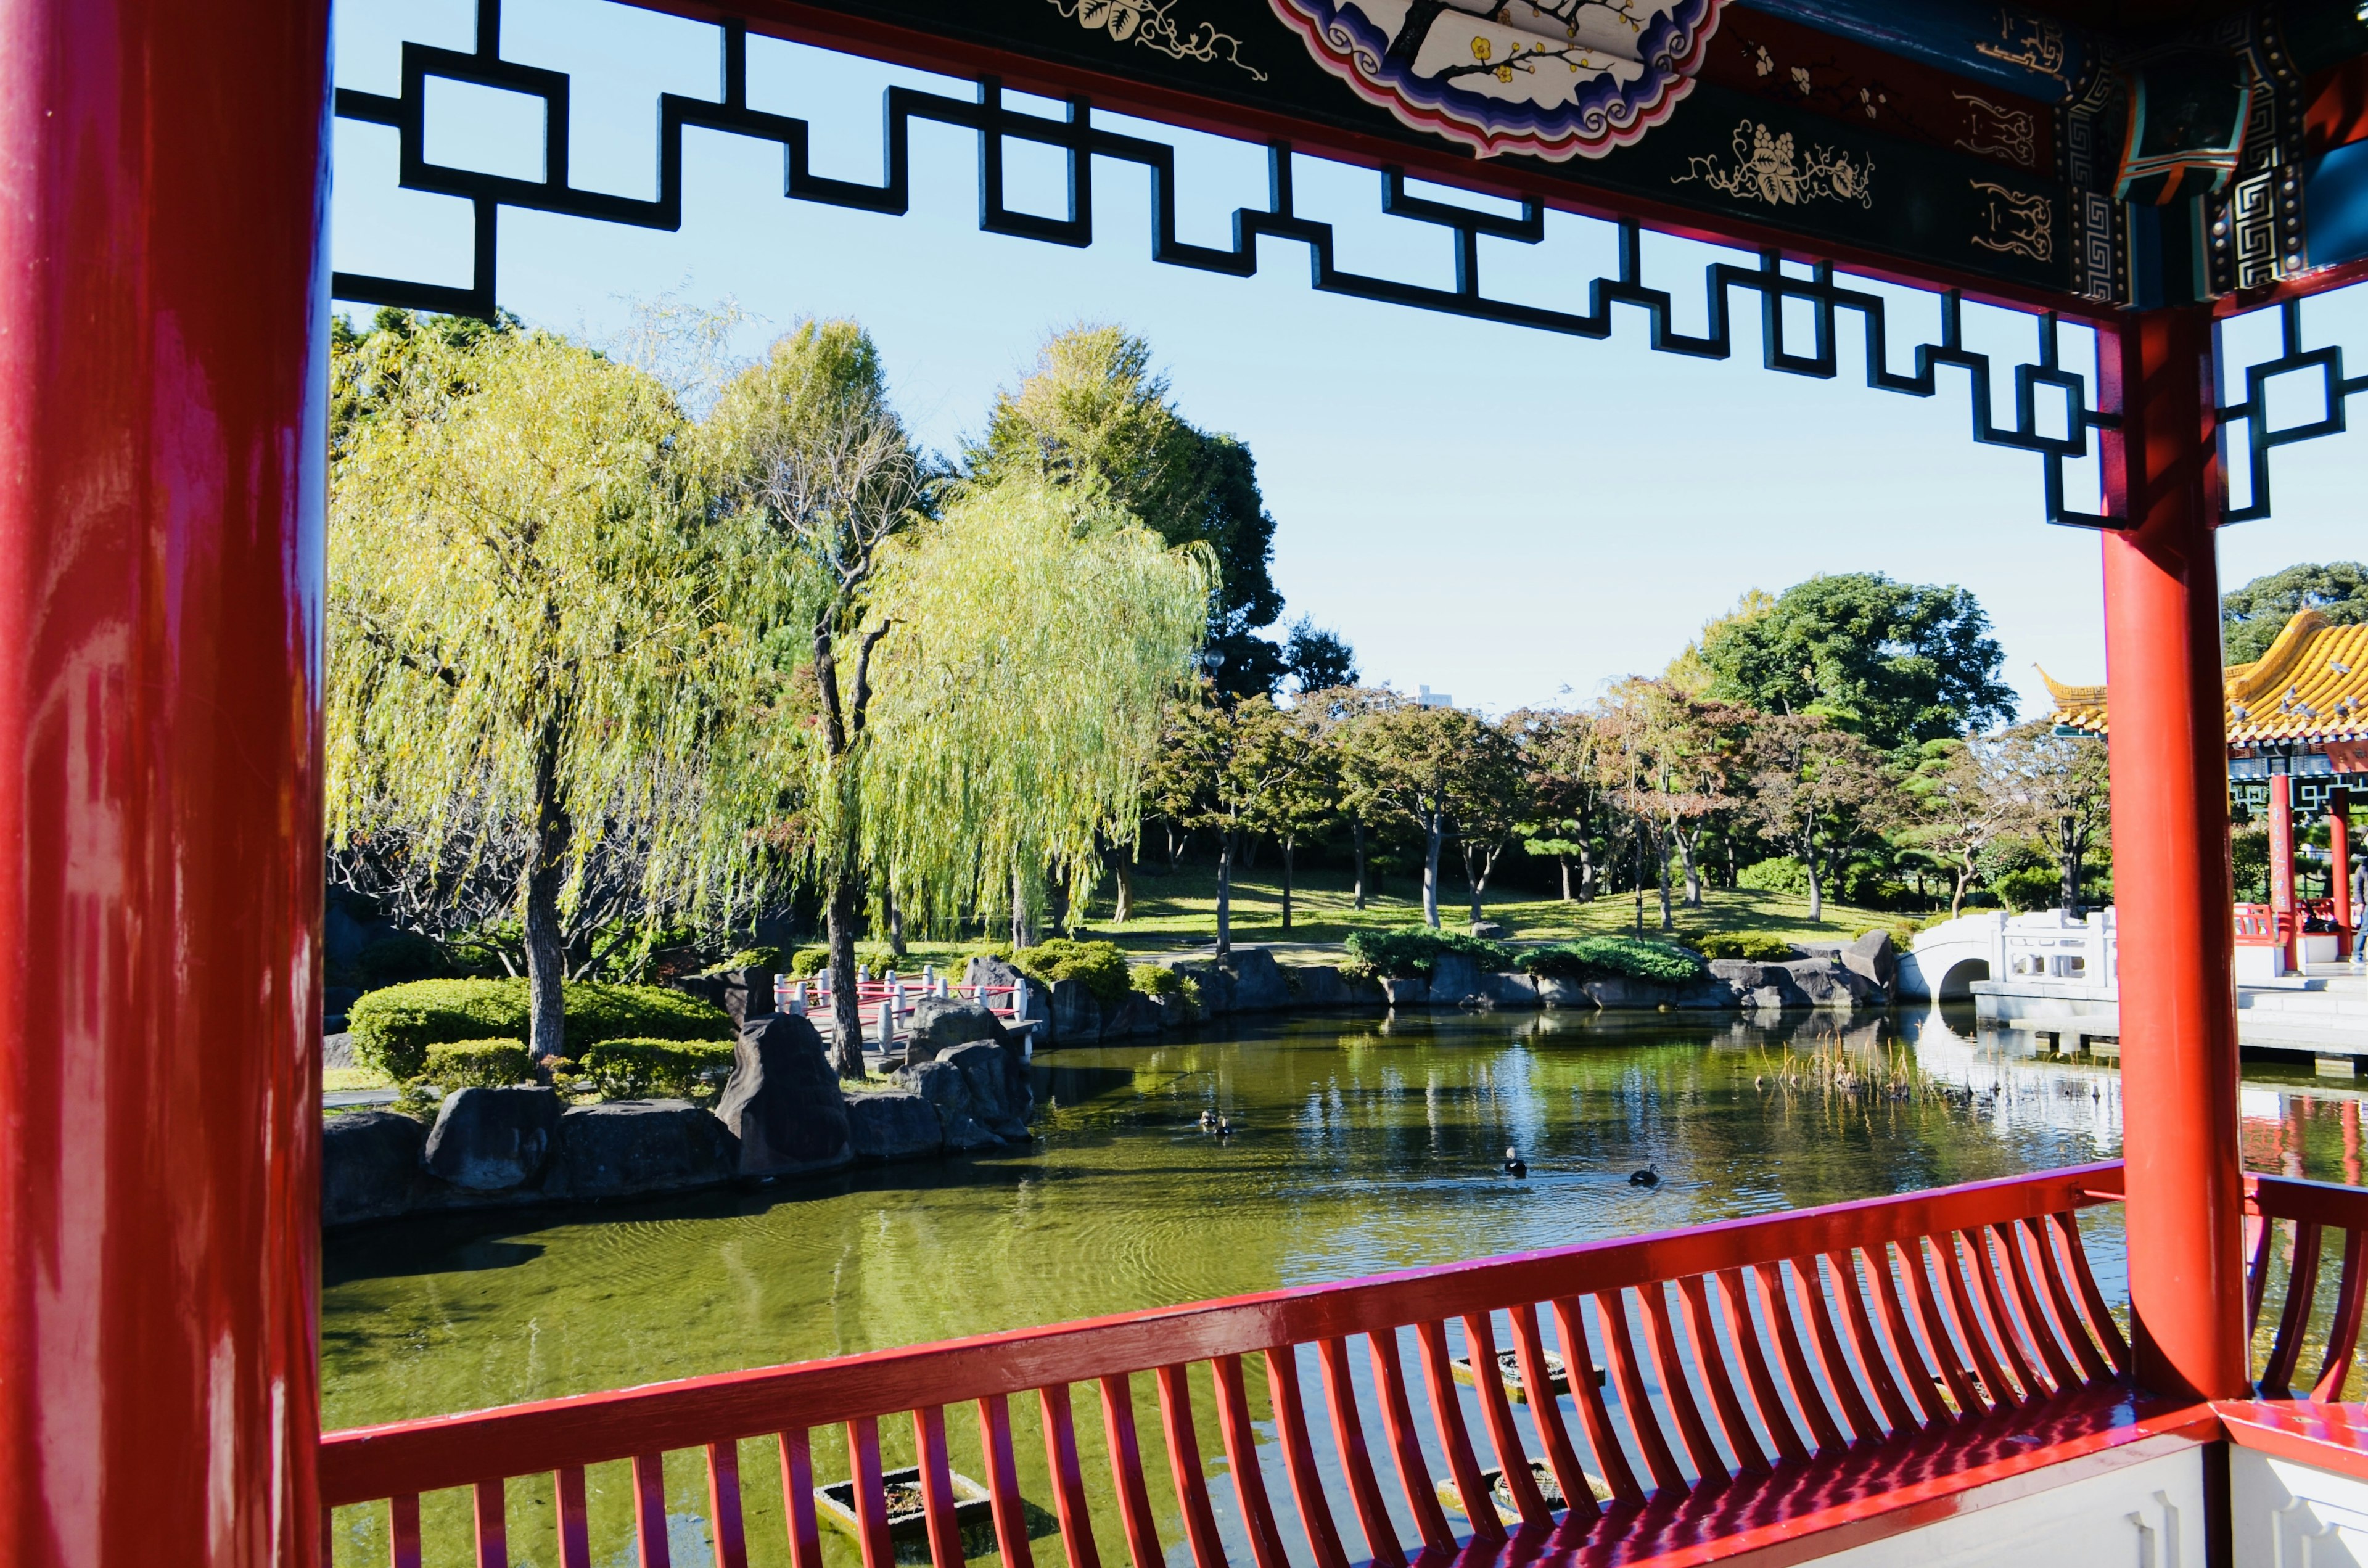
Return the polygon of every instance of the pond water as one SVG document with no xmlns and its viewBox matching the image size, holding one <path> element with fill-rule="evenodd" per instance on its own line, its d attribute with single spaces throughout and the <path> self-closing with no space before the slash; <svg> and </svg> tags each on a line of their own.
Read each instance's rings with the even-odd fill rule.
<svg viewBox="0 0 2368 1568">
<path fill-rule="evenodd" d="M 1843 1200 L 2114 1157 L 2120 1152 L 2120 1082 L 2112 1068 L 2004 1055 L 1955 1015 L 1794 1020 L 1775 1030 L 1723 1020 L 1547 1014 L 1293 1018 L 1190 1042 L 1056 1052 L 1036 1065 L 1040 1140 L 1022 1153 L 624 1206 L 403 1221 L 330 1239 L 323 1300 L 324 1418 L 329 1429 L 973 1334 Z M 2359 1096 L 2305 1076 L 2258 1078 L 2249 1068 L 2242 1105 L 2248 1166 L 2358 1183 Z M 751 1562 L 787 1562 L 777 1460 L 769 1439 L 742 1443 Z M 696 1452 L 666 1457 L 667 1532 L 676 1565 L 712 1562 Z M 633 1510 L 628 1465 L 588 1472 L 596 1562 L 628 1562 Z M 548 1476 L 514 1480 L 507 1492 L 513 1562 L 548 1562 L 553 1503 Z M 386 1562 L 384 1505 L 340 1511 L 334 1538 L 337 1564 Z M 430 1560 L 470 1560 L 467 1492 L 426 1499 Z M 2118 1209 L 2083 1215 L 2089 1252 L 2109 1299 L 2124 1297 Z M 1023 1494 L 1050 1497 L 1032 1400 L 1014 1403 Z M 1166 1475 L 1149 1380 L 1135 1379 L 1148 1469 Z M 956 1471 L 984 1474 L 973 1425 L 949 1413 Z M 1125 1534 L 1106 1513 L 1106 1471 L 1092 1517 L 1107 1562 L 1123 1561 Z M 1171 1491 L 1154 1501 L 1169 1562 L 1189 1564 Z M 843 1444 L 815 1433 L 816 1482 L 845 1475 Z M 887 1464 L 912 1463 L 909 1423 L 882 1423 Z M 1235 1561 L 1251 1560 L 1224 1490 L 1212 1488 Z M 1257 1434 L 1271 1494 L 1289 1495 L 1263 1421 Z M 1080 1440 L 1100 1428 L 1092 1392 L 1072 1391 Z M 829 1568 L 856 1568 L 853 1544 L 825 1529 Z M 1205 1108 L 1242 1129 L 1222 1142 L 1199 1128 Z M 1664 1177 L 1657 1190 L 1632 1187 L 1627 1176 L 1650 1163 Z M 1193 1394 L 1201 1433 L 1217 1430 L 1205 1387 Z M 1499 1168 L 1508 1143 L 1528 1161 L 1526 1180 Z M 1265 1408 L 1264 1373 L 1248 1367 L 1254 1408 Z M 1205 1472 L 1222 1474 L 1224 1453 L 1203 1451 Z"/>
</svg>

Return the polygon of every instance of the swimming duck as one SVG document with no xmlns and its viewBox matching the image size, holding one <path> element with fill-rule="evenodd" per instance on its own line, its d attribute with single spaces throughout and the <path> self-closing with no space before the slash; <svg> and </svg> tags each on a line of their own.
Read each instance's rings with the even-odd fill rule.
<svg viewBox="0 0 2368 1568">
<path fill-rule="evenodd" d="M 1503 1168 L 1508 1174 L 1517 1178 L 1526 1178 L 1527 1165 L 1521 1159 L 1516 1147 L 1508 1146 L 1505 1150 Z"/>
<path fill-rule="evenodd" d="M 1216 1123 L 1216 1129 L 1217 1136 L 1221 1139 L 1229 1139 L 1234 1131 L 1233 1126 L 1228 1118 L 1219 1117 Z"/>
<path fill-rule="evenodd" d="M 1205 1109 L 1200 1114 L 1199 1124 L 1205 1131 L 1213 1131 L 1217 1124 L 1218 1119 L 1213 1111 Z"/>
<path fill-rule="evenodd" d="M 1632 1173 L 1628 1179 L 1629 1185 L 1642 1188 L 1656 1188 L 1661 1182 L 1656 1165 L 1649 1165 L 1644 1169 Z"/>
</svg>

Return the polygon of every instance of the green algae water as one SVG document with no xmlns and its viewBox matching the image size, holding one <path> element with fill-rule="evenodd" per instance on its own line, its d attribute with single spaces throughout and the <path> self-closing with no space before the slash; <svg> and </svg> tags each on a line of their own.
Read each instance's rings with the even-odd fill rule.
<svg viewBox="0 0 2368 1568">
<path fill-rule="evenodd" d="M 330 1239 L 323 1298 L 324 1420 L 332 1429 L 962 1335 L 1690 1224 L 2116 1157 L 2122 1141 L 2119 1074 L 2100 1066 L 2017 1058 L 1977 1042 L 1970 1017 L 1912 1015 L 1776 1027 L 1663 1017 L 1422 1015 L 1288 1020 L 1194 1041 L 1046 1053 L 1035 1067 L 1039 1140 L 1026 1151 L 655 1202 L 397 1222 Z M 2271 1082 L 2249 1071 L 2241 1103 L 2247 1164 L 2256 1170 L 2359 1182 L 2359 1097 L 2297 1074 Z M 739 1444 L 749 1562 L 789 1563 L 776 1444 L 761 1437 Z M 666 1539 L 676 1568 L 712 1564 L 703 1464 L 696 1450 L 665 1458 Z M 1010 1402 L 1037 1562 L 1062 1561 L 1036 1400 Z M 631 1467 L 611 1462 L 587 1471 L 594 1562 L 635 1562 Z M 1169 1563 L 1190 1568 L 1150 1377 L 1131 1380 L 1157 1528 Z M 505 1488 L 511 1562 L 555 1564 L 552 1478 L 526 1475 Z M 1206 1369 L 1191 1386 L 1204 1472 L 1230 1560 L 1253 1560 L 1233 1498 Z M 1129 1559 L 1099 1449 L 1101 1412 L 1093 1390 L 1070 1391 L 1103 1562 Z M 337 1510 L 331 1537 L 338 1567 L 388 1561 L 388 1509 L 381 1504 Z M 472 1562 L 466 1491 L 422 1500 L 428 1562 Z M 2118 1210 L 2085 1213 L 2087 1247 L 2109 1300 L 2124 1297 Z M 985 1475 L 973 1410 L 947 1411 L 956 1472 Z M 1287 1519 L 1293 1506 L 1269 1421 L 1255 1431 L 1268 1493 Z M 841 1434 L 813 1433 L 816 1484 L 847 1475 Z M 909 1420 L 881 1423 L 886 1466 L 914 1463 Z M 1352 1517 L 1320 1430 L 1317 1469 L 1341 1518 Z M 826 1568 L 860 1568 L 853 1542 L 825 1528 Z M 1265 1366 L 1245 1361 L 1252 1410 L 1269 1409 Z M 1309 1356 L 1298 1370 L 1310 1409 L 1324 1398 Z M 1241 1129 L 1223 1141 L 1201 1130 L 1204 1109 Z M 992 1537 L 968 1531 L 971 1560 L 995 1562 Z M 1352 1375 L 1370 1418 L 1372 1391 L 1360 1355 Z M 1304 1563 L 1304 1538 L 1284 1524 L 1291 1568 Z M 1500 1169 L 1508 1144 L 1527 1161 L 1526 1180 Z M 927 1563 L 926 1546 L 899 1544 L 898 1562 Z M 1651 1190 L 1627 1181 L 1648 1165 L 1664 1179 Z M 1432 1475 L 1447 1469 L 1423 1436 Z"/>
</svg>

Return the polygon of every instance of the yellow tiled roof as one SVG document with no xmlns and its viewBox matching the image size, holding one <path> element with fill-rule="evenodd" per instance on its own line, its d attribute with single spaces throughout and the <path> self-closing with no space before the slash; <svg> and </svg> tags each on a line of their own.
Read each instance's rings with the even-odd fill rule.
<svg viewBox="0 0 2368 1568">
<path fill-rule="evenodd" d="M 2292 619 L 2260 661 L 2230 667 L 2226 673 L 2226 737 L 2231 746 L 2272 742 L 2319 742 L 2368 739 L 2368 624 L 2330 626 L 2317 610 L 2305 610 Z M 2058 682 L 2040 670 L 2055 704 L 2054 723 L 2103 734 L 2108 730 L 2107 688 L 2102 686 L 2068 686 Z"/>
</svg>

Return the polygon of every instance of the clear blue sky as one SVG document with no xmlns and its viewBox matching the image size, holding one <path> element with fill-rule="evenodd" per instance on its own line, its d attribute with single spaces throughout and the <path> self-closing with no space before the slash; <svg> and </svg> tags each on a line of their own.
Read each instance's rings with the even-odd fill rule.
<svg viewBox="0 0 2368 1568">
<path fill-rule="evenodd" d="M 1780 589 L 1815 573 L 1868 570 L 1970 587 L 1990 611 L 2028 715 L 2044 710 L 2034 663 L 2066 679 L 2102 676 L 2099 540 L 2043 523 L 2037 460 L 1971 443 L 1963 381 L 1925 401 L 1765 371 L 1748 325 L 1732 361 L 1714 365 L 1647 352 L 1639 316 L 1600 344 L 1315 294 L 1302 247 L 1269 243 L 1247 282 L 1150 262 L 1147 181 L 1130 166 L 1097 168 L 1097 244 L 1078 251 L 977 231 L 974 140 L 935 126 L 915 131 L 914 211 L 887 219 L 782 199 L 780 155 L 768 144 L 701 132 L 688 139 L 685 226 L 674 234 L 529 213 L 504 213 L 499 298 L 532 324 L 603 339 L 626 327 L 637 300 L 734 301 L 752 314 L 746 351 L 805 314 L 853 316 L 881 343 L 902 408 L 926 440 L 948 451 L 980 426 L 995 389 L 1016 381 L 1047 331 L 1076 321 L 1119 323 L 1150 340 L 1187 417 L 1249 443 L 1278 530 L 1273 572 L 1289 607 L 1349 638 L 1369 679 L 1432 687 L 1487 710 L 1590 697 L 1605 681 L 1659 667 L 1747 588 Z M 642 198 L 655 194 L 655 94 L 717 95 L 715 29 L 597 0 L 508 0 L 506 55 L 573 74 L 575 180 Z M 466 205 L 397 189 L 393 131 L 337 121 L 333 255 L 340 269 L 460 283 L 468 265 Z M 878 180 L 882 86 L 894 80 L 966 96 L 967 85 L 758 39 L 750 42 L 751 102 L 814 123 L 816 172 Z M 2288 448 L 2275 468 L 2278 517 L 2222 534 L 2222 579 L 2230 585 L 2298 561 L 2367 556 L 2362 435 Z M 1379 216 L 1375 174 L 1301 160 L 1301 210 L 1341 224 L 1342 266 L 1423 282 L 1450 280 L 1443 230 Z M 393 93 L 402 40 L 470 48 L 469 0 L 340 0 L 336 70 L 339 85 Z M 430 158 L 530 177 L 541 172 L 539 108 L 531 101 L 446 83 L 430 90 Z M 1262 150 L 1161 128 L 1178 144 L 1186 238 L 1223 243 L 1234 207 L 1265 204 Z M 1500 296 L 1572 302 L 1608 259 L 1604 226 L 1555 218 L 1545 246 L 1494 248 L 1485 275 Z M 2368 356 L 2368 287 L 2311 306 L 2312 332 Z M 1702 247 L 1668 242 L 1649 252 L 1648 272 L 1699 314 Z M 1015 160 L 1014 205 L 1057 210 L 1060 168 L 1048 149 Z M 2004 312 L 1975 312 L 1974 347 L 2025 342 Z M 2305 393 L 2285 418 L 2317 413 Z"/>
</svg>

